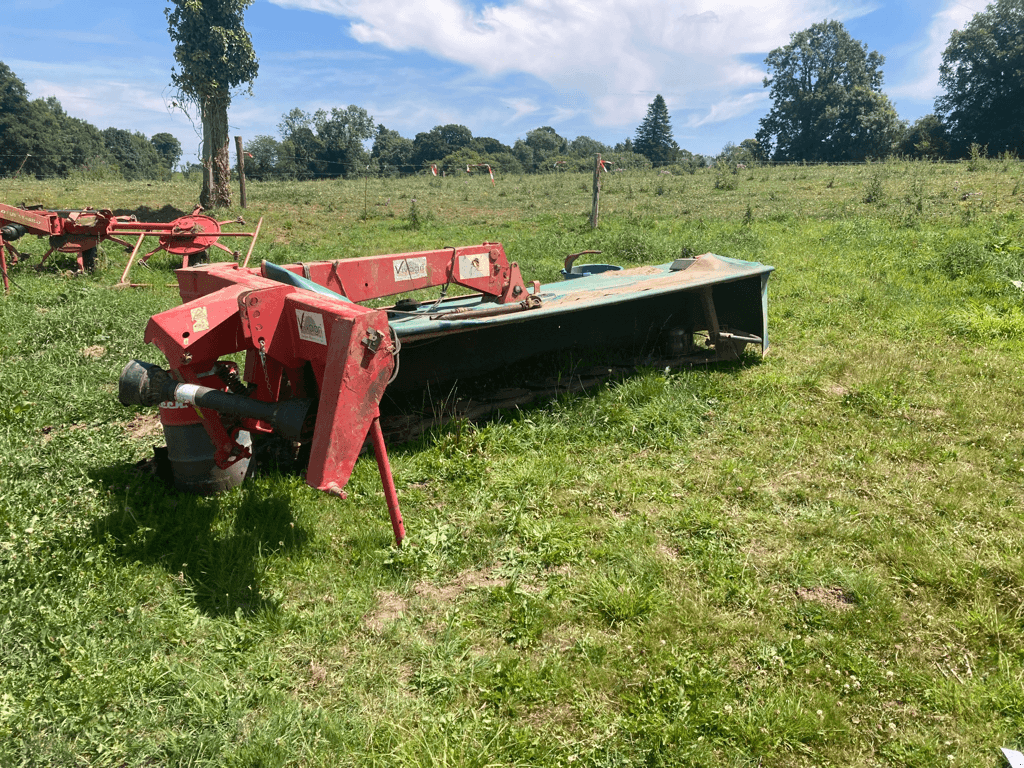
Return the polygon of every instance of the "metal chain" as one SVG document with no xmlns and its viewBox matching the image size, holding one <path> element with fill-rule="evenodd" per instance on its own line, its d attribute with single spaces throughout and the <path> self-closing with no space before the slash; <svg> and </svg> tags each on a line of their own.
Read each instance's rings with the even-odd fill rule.
<svg viewBox="0 0 1024 768">
<path fill-rule="evenodd" d="M 267 386 L 268 393 L 272 392 L 269 376 L 267 368 L 267 363 L 265 341 L 262 337 L 259 340 L 259 352 L 261 363 L 263 369 L 265 381 Z"/>
</svg>

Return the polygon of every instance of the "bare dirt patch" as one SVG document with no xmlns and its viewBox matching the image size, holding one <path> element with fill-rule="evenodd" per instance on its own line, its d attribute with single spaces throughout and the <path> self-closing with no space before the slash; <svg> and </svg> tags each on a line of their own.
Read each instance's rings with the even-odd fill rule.
<svg viewBox="0 0 1024 768">
<path fill-rule="evenodd" d="M 498 588 L 508 585 L 508 579 L 493 577 L 493 569 L 478 570 L 474 569 L 463 571 L 454 580 L 443 586 L 426 583 L 417 584 L 414 588 L 414 592 L 420 597 L 436 602 L 446 602 L 454 600 L 468 590 Z"/>
<path fill-rule="evenodd" d="M 462 591 L 474 589 L 487 589 L 506 586 L 509 583 L 507 579 L 496 577 L 493 574 L 493 569 L 485 570 L 468 570 L 461 573 L 453 583 L 461 587 Z"/>
<path fill-rule="evenodd" d="M 817 603 L 837 611 L 848 611 L 854 608 L 853 601 L 840 587 L 814 587 L 810 588 L 796 588 L 796 595 L 800 600 Z"/>
<path fill-rule="evenodd" d="M 673 548 L 663 543 L 659 543 L 655 548 L 656 554 L 666 560 L 673 561 L 678 560 L 678 552 Z"/>
<path fill-rule="evenodd" d="M 752 541 L 740 548 L 745 557 L 745 561 L 756 568 L 763 563 L 774 561 L 777 557 L 778 551 L 770 548 L 760 541 Z"/>
<path fill-rule="evenodd" d="M 525 714 L 523 722 L 536 728 L 553 729 L 558 728 L 570 730 L 580 727 L 572 707 L 568 704 L 558 704 L 538 708 Z"/>
<path fill-rule="evenodd" d="M 107 351 L 106 347 L 99 345 L 93 345 L 80 350 L 80 354 L 84 357 L 90 359 L 100 359 L 105 355 Z"/>
<path fill-rule="evenodd" d="M 462 591 L 453 585 L 438 586 L 430 583 L 419 583 L 414 586 L 414 593 L 419 597 L 434 602 L 449 602 L 455 599 Z"/>
<path fill-rule="evenodd" d="M 326 680 L 328 673 L 327 668 L 314 661 L 311 661 L 309 667 L 309 674 L 307 682 L 307 686 L 310 688 L 315 688 Z"/>
<path fill-rule="evenodd" d="M 87 429 L 89 425 L 83 424 L 72 424 L 65 427 L 61 428 L 50 425 L 44 426 L 41 431 L 42 439 L 43 444 L 47 444 L 58 434 L 64 431 L 73 431 Z"/>
<path fill-rule="evenodd" d="M 378 593 L 378 600 L 376 608 L 365 616 L 363 621 L 366 627 L 376 633 L 380 633 L 389 625 L 404 615 L 408 610 L 408 605 L 405 599 L 393 592 L 386 591 Z"/>
<path fill-rule="evenodd" d="M 162 436 L 162 427 L 160 422 L 158 413 L 148 413 L 135 415 L 125 428 L 127 433 L 132 439 L 144 439 L 157 436 Z"/>
</svg>

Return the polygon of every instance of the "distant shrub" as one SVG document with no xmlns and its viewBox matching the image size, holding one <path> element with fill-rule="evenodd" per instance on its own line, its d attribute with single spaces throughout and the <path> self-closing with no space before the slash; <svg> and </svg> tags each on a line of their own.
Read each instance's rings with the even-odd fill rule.
<svg viewBox="0 0 1024 768">
<path fill-rule="evenodd" d="M 862 201 L 866 204 L 876 204 L 881 202 L 884 198 L 884 188 L 880 173 L 875 172 L 868 181 L 865 187 L 865 192 Z"/>
<path fill-rule="evenodd" d="M 975 172 L 983 169 L 987 163 L 987 145 L 983 146 L 976 143 L 971 143 L 969 150 L 969 155 L 965 162 L 969 171 Z"/>
<path fill-rule="evenodd" d="M 739 184 L 737 168 L 730 163 L 720 162 L 714 166 L 714 180 L 713 185 L 715 189 L 730 191 L 738 188 Z"/>
</svg>

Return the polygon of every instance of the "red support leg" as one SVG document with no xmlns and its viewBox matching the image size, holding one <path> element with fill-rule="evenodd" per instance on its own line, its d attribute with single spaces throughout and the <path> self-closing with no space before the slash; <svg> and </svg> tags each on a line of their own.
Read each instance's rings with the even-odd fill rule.
<svg viewBox="0 0 1024 768">
<path fill-rule="evenodd" d="M 369 430 L 388 508 L 395 538 L 396 546 L 401 547 L 405 534 L 403 522 L 398 502 L 397 494 L 388 458 L 382 431 L 379 422 L 379 417 L 375 417 Z"/>
<path fill-rule="evenodd" d="M 9 292 L 9 287 L 8 268 L 5 254 L 6 248 L 4 243 L 0 242 L 0 267 L 2 267 L 2 277 L 5 294 Z"/>
</svg>

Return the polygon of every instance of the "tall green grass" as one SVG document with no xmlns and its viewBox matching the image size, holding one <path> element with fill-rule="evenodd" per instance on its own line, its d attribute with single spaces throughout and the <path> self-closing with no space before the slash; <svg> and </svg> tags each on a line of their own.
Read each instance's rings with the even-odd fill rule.
<svg viewBox="0 0 1024 768">
<path fill-rule="evenodd" d="M 601 228 L 590 230 L 590 176 L 421 179 L 248 184 L 249 211 L 229 210 L 220 218 L 266 219 L 254 255 L 281 263 L 501 240 L 528 279 L 554 280 L 567 252 L 601 249 L 601 261 L 634 266 L 707 251 L 770 263 L 771 355 L 692 372 L 654 370 L 473 425 L 453 424 L 390 450 L 411 546 L 394 551 L 373 461 L 358 463 L 344 502 L 318 494 L 293 475 L 268 474 L 214 499 L 170 493 L 133 467 L 162 440 L 145 414 L 116 404 L 116 377 L 127 358 L 159 359 L 141 340 L 147 317 L 176 303 L 171 258 L 156 255 L 142 291 L 112 291 L 126 256 L 106 243 L 96 275 L 73 279 L 60 259 L 38 275 L 30 262 L 13 267 L 14 288 L 0 311 L 0 765 L 95 766 L 480 766 L 1001 765 L 997 746 L 1024 747 L 1024 557 L 1021 546 L 1024 464 L 1021 376 L 1024 230 L 1021 163 L 1006 159 L 953 165 L 893 162 L 854 167 L 747 168 L 719 185 L 712 169 L 692 175 L 612 174 L 603 180 Z M 90 206 L 169 218 L 190 212 L 196 186 L 0 180 L 0 200 L 59 208 Z M 22 239 L 17 245 L 38 257 L 46 245 Z"/>
</svg>

